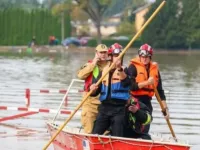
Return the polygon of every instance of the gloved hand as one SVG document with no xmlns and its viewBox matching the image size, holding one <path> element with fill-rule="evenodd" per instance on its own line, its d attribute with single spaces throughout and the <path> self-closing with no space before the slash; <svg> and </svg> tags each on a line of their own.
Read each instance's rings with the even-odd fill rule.
<svg viewBox="0 0 200 150">
<path fill-rule="evenodd" d="M 132 113 L 136 113 L 137 112 L 139 108 L 135 105 L 130 105 L 128 108 L 128 110 L 132 112 Z"/>
<path fill-rule="evenodd" d="M 164 114 L 165 119 L 169 119 L 169 109 L 167 108 L 165 108 L 163 112 L 162 110 L 163 116 Z"/>
</svg>

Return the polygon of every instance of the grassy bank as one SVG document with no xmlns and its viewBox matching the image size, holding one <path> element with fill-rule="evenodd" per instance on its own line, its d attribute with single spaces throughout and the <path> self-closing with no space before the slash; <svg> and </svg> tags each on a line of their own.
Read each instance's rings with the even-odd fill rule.
<svg viewBox="0 0 200 150">
<path fill-rule="evenodd" d="M 80 53 L 90 52 L 88 53 L 93 53 L 95 52 L 95 48 L 93 47 L 71 47 L 67 48 L 62 46 L 52 46 L 54 47 L 47 46 L 43 46 L 35 47 L 31 49 L 27 49 L 27 46 L 0 46 L 0 56 L 14 56 L 25 57 L 23 56 L 31 57 L 36 56 L 36 57 L 55 56 L 61 56 L 63 53 L 68 52 Z M 188 50 L 180 49 L 174 50 L 176 49 L 170 50 L 157 49 L 153 52 L 156 54 L 180 54 L 184 55 L 191 54 L 200 54 L 200 50 Z M 134 53 L 136 54 L 138 49 L 136 48 L 131 48 L 126 52 L 129 53 Z"/>
</svg>

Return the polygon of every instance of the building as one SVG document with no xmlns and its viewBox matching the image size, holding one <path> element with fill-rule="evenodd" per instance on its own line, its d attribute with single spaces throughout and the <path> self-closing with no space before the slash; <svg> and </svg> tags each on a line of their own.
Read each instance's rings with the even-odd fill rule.
<svg viewBox="0 0 200 150">
<path fill-rule="evenodd" d="M 152 3 L 148 3 L 150 4 L 147 4 L 133 11 L 132 14 L 135 14 L 135 26 L 137 32 L 140 28 L 141 28 L 145 21 L 144 15 L 145 17 L 145 15 L 148 11 Z"/>
</svg>

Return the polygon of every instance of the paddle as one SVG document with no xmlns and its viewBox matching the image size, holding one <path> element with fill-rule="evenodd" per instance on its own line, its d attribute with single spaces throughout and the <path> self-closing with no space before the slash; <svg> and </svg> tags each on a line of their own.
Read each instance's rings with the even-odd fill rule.
<svg viewBox="0 0 200 150">
<path fill-rule="evenodd" d="M 159 94 L 156 88 L 154 86 L 155 97 L 156 95 L 157 100 L 160 105 L 162 111 L 165 116 L 166 114 L 166 112 L 161 99 Z M 177 142 L 177 139 L 174 132 L 171 124 L 169 119 L 166 118 L 167 123 L 173 137 L 176 142 Z"/>
<path fill-rule="evenodd" d="M 144 30 L 148 24 L 149 24 L 162 8 L 165 5 L 166 1 L 164 0 L 158 7 L 150 17 L 145 23 L 142 27 L 136 34 L 124 49 L 118 57 L 118 59 L 122 58 L 122 57 L 137 38 Z M 66 125 L 72 118 L 79 109 L 84 103 L 91 94 L 93 92 L 92 90 L 88 92 L 81 102 L 76 108 L 66 121 L 64 122 L 62 126 L 60 126 L 58 130 L 55 134 L 50 140 L 44 147 L 43 150 L 46 150 L 48 147 L 54 140 L 57 136 L 62 130 Z M 113 62 L 109 68 L 105 73 L 98 81 L 96 84 L 99 85 L 103 79 L 109 72 L 114 66 L 116 62 Z"/>
</svg>

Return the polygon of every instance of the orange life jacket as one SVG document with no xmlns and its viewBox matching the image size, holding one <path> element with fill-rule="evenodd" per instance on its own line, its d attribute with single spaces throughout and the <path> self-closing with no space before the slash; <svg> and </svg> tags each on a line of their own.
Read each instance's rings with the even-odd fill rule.
<svg viewBox="0 0 200 150">
<path fill-rule="evenodd" d="M 131 60 L 131 64 L 135 66 L 137 70 L 136 82 L 138 83 L 148 80 L 149 77 L 153 77 L 154 79 L 154 86 L 157 87 L 158 85 L 158 80 L 159 82 L 158 75 L 158 66 L 156 62 L 150 62 L 149 75 L 144 64 L 141 63 L 139 58 L 135 58 Z M 149 95 L 147 96 L 151 97 L 155 94 L 154 92 L 153 85 L 149 85 L 147 86 L 146 86 L 136 91 L 131 91 L 131 94 L 134 96 L 145 95 Z"/>
</svg>

